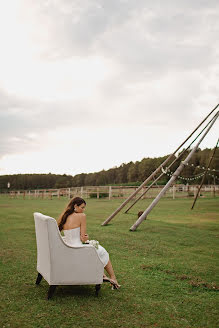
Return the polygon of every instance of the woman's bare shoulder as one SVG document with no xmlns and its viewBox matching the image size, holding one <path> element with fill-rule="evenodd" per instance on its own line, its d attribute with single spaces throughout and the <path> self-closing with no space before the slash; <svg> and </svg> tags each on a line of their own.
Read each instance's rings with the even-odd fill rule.
<svg viewBox="0 0 219 328">
<path fill-rule="evenodd" d="M 86 222 L 86 218 L 85 214 L 81 213 L 72 213 L 74 214 L 69 215 L 65 224 L 64 225 L 64 230 L 68 229 L 72 229 L 80 226 L 82 222 Z"/>
<path fill-rule="evenodd" d="M 78 213 L 78 215 L 79 215 L 81 220 L 86 220 L 86 215 L 83 213 Z"/>
<path fill-rule="evenodd" d="M 69 217 L 73 220 L 86 220 L 86 215 L 83 213 L 74 213 L 70 216 Z"/>
<path fill-rule="evenodd" d="M 78 217 L 76 218 L 81 217 L 85 217 L 87 216 L 83 213 L 77 213 L 75 212 L 71 214 L 70 213 L 69 217 Z"/>
</svg>

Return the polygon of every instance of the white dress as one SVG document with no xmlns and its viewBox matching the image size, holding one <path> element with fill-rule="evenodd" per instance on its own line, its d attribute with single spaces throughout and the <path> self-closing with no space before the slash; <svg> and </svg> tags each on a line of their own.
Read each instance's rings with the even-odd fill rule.
<svg viewBox="0 0 219 328">
<path fill-rule="evenodd" d="M 64 234 L 64 238 L 63 239 L 66 244 L 70 246 L 76 246 L 76 247 L 85 245 L 81 242 L 80 237 L 80 227 L 77 227 L 77 228 L 65 230 L 63 230 Z M 98 255 L 104 266 L 104 268 L 107 264 L 109 260 L 109 255 L 107 251 L 100 245 L 98 245 L 98 249 L 95 248 L 95 251 L 96 249 Z"/>
</svg>

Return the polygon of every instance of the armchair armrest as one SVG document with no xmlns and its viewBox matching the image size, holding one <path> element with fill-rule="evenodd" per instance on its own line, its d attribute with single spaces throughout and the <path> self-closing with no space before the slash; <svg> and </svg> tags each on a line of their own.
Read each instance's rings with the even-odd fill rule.
<svg viewBox="0 0 219 328">
<path fill-rule="evenodd" d="M 76 285 L 95 284 L 101 284 L 103 281 L 104 266 L 99 257 L 94 246 L 90 245 L 74 246 L 70 246 L 66 244 L 62 236 L 60 234 L 60 243 L 56 243 L 51 249 L 51 279 L 50 284 L 57 285 L 61 284 L 64 285 L 68 285 L 72 284 Z"/>
</svg>

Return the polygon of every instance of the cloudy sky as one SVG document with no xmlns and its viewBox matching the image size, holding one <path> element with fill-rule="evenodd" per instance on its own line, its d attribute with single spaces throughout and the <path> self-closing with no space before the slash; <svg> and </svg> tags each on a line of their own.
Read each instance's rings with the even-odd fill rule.
<svg viewBox="0 0 219 328">
<path fill-rule="evenodd" d="M 93 172 L 149 157 L 161 156 L 172 152 L 219 102 L 219 0 L 45 0 L 8 0 L 0 2 L 0 38 L 1 42 L 0 65 L 0 175 L 20 173 L 64 173 L 73 175 L 83 172 Z M 219 123 L 217 121 L 200 148 L 214 148 L 218 137 Z"/>
</svg>

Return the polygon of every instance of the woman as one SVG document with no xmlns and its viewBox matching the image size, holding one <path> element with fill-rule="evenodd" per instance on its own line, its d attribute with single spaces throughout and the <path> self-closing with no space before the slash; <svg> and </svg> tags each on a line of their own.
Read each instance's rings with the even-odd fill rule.
<svg viewBox="0 0 219 328">
<path fill-rule="evenodd" d="M 83 213 L 86 206 L 86 201 L 79 197 L 75 197 L 70 201 L 65 210 L 61 215 L 58 220 L 58 225 L 60 232 L 63 230 L 65 237 L 66 243 L 72 246 L 80 246 L 89 239 L 86 230 L 86 215 Z M 104 265 L 105 270 L 106 270 L 110 277 L 109 279 L 105 274 L 103 277 L 103 281 L 109 281 L 114 289 L 118 289 L 120 286 L 117 281 L 112 265 L 109 259 L 109 255 L 107 251 L 103 247 L 99 245 L 96 250 L 101 260 Z"/>
</svg>

